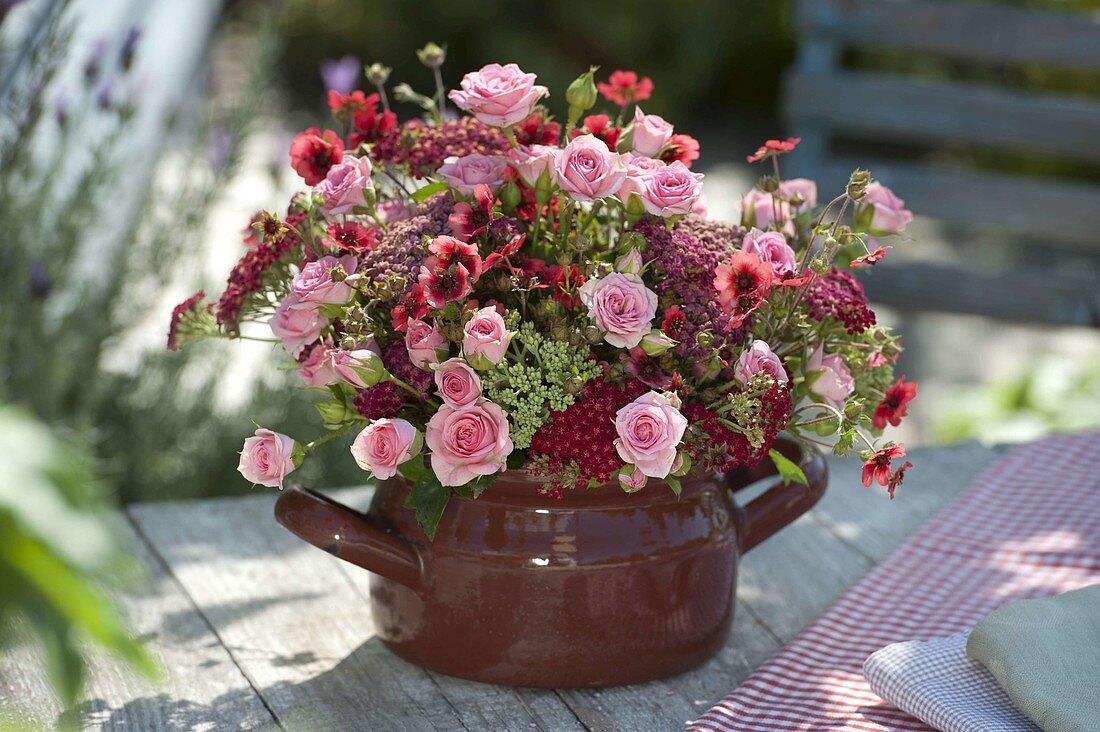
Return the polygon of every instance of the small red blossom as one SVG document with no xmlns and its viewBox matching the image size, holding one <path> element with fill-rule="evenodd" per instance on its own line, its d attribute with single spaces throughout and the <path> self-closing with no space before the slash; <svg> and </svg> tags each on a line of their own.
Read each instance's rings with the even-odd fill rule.
<svg viewBox="0 0 1100 732">
<path fill-rule="evenodd" d="M 316 185 L 323 181 L 330 168 L 341 160 L 345 148 L 339 136 L 331 130 L 322 131 L 314 126 L 297 135 L 291 144 L 290 153 L 291 166 L 304 180 L 307 185 Z"/>
<path fill-rule="evenodd" d="M 656 360 L 648 356 L 640 346 L 629 349 L 629 355 L 620 353 L 620 357 L 626 361 L 625 368 L 634 378 L 653 389 L 660 391 L 666 391 L 670 389 L 673 381 L 672 377 L 664 373 Z"/>
<path fill-rule="evenodd" d="M 338 121 L 346 123 L 352 120 L 356 114 L 367 109 L 372 104 L 377 103 L 378 94 L 372 94 L 369 98 L 360 90 L 356 90 L 346 94 L 342 94 L 336 90 L 330 89 L 327 96 L 327 101 L 333 115 Z"/>
<path fill-rule="evenodd" d="M 887 391 L 882 401 L 877 405 L 872 418 L 872 426 L 876 429 L 881 430 L 886 428 L 887 423 L 894 426 L 898 426 L 907 413 L 907 406 L 917 395 L 917 384 L 913 382 L 907 382 L 902 375 Z"/>
<path fill-rule="evenodd" d="M 752 163 L 756 162 L 784 153 L 793 151 L 800 141 L 800 138 L 789 138 L 785 140 L 767 140 L 754 154 L 747 156 L 747 162 Z"/>
<path fill-rule="evenodd" d="M 574 264 L 567 265 L 553 265 L 548 268 L 543 276 L 544 280 L 553 287 L 552 297 L 558 302 L 569 307 L 580 307 L 581 303 L 578 289 L 586 282 L 586 278 L 580 268 Z"/>
<path fill-rule="evenodd" d="M 438 257 L 429 257 L 421 267 L 418 278 L 418 283 L 423 287 L 426 300 L 433 308 L 442 308 L 449 302 L 461 300 L 472 292 L 472 287 L 470 274 L 466 267 L 456 262 L 448 267 L 443 267 Z"/>
<path fill-rule="evenodd" d="M 377 142 L 387 133 L 399 126 L 396 114 L 391 111 L 379 111 L 380 96 L 377 92 L 363 98 L 362 108 L 356 110 L 352 117 L 353 130 L 349 137 L 349 145 L 354 147 L 364 143 L 372 143 Z"/>
<path fill-rule="evenodd" d="M 404 292 L 398 303 L 391 311 L 391 320 L 393 329 L 398 332 L 405 332 L 407 328 L 407 323 L 409 319 L 417 320 L 422 319 L 430 313 L 431 307 L 427 301 L 425 288 L 420 283 L 414 283 Z"/>
<path fill-rule="evenodd" d="M 716 267 L 713 283 L 718 293 L 719 303 L 724 306 L 730 318 L 728 325 L 733 328 L 739 327 L 751 313 L 763 303 L 773 284 L 772 268 L 753 253 L 738 250 L 734 252 L 729 261 Z"/>
<path fill-rule="evenodd" d="M 660 153 L 660 159 L 664 162 L 670 164 L 678 161 L 683 163 L 689 169 L 694 161 L 700 158 L 700 143 L 693 137 L 686 134 L 673 134 Z"/>
<path fill-rule="evenodd" d="M 686 321 L 686 314 L 682 312 L 678 304 L 674 304 L 666 310 L 662 321 L 661 330 L 670 338 L 678 342 L 682 339 L 684 328 Z"/>
<path fill-rule="evenodd" d="M 891 477 L 888 486 L 888 493 L 891 500 L 894 498 L 895 490 L 902 482 L 906 471 L 914 466 L 910 461 L 906 461 L 901 467 L 897 469 Z"/>
<path fill-rule="evenodd" d="M 345 223 L 331 223 L 326 229 L 326 238 L 325 242 L 330 248 L 359 255 L 371 251 L 377 245 L 379 238 L 379 229 L 366 227 L 359 223 L 352 221 Z"/>
<path fill-rule="evenodd" d="M 544 119 L 541 113 L 536 111 L 514 126 L 513 130 L 518 143 L 527 146 L 535 144 L 549 145 L 553 146 L 559 143 L 561 135 L 561 127 L 558 122 Z"/>
<path fill-rule="evenodd" d="M 434 238 L 428 247 L 430 252 L 436 256 L 428 260 L 434 261 L 435 267 L 441 269 L 448 269 L 455 265 L 460 266 L 467 272 L 472 282 L 476 282 L 480 277 L 483 270 L 483 262 L 476 245 L 464 242 L 454 237 L 443 235 Z"/>
<path fill-rule="evenodd" d="M 639 78 L 636 72 L 625 70 L 615 70 L 610 76 L 608 82 L 600 82 L 596 85 L 600 93 L 611 102 L 621 106 L 650 99 L 654 86 L 650 77 Z"/>
<path fill-rule="evenodd" d="M 490 188 L 484 184 L 476 184 L 474 190 L 474 204 L 464 201 L 457 202 L 448 218 L 448 226 L 455 237 L 463 241 L 468 241 L 484 232 L 492 221 L 495 197 Z"/>
<path fill-rule="evenodd" d="M 899 444 L 890 444 L 876 452 L 864 463 L 862 471 L 862 482 L 864 486 L 870 487 L 874 481 L 883 486 L 888 486 L 892 478 L 891 460 L 904 457 L 906 453 L 904 446 Z M 908 466 L 902 466 L 901 471 L 905 470 Z M 898 478 L 899 483 L 902 478 Z"/>
<path fill-rule="evenodd" d="M 571 133 L 571 139 L 587 134 L 591 134 L 606 143 L 610 149 L 614 150 L 623 129 L 612 126 L 610 116 L 602 114 L 585 116 L 582 121 L 582 126 Z"/>
<path fill-rule="evenodd" d="M 170 322 L 170 326 L 167 338 L 167 349 L 173 351 L 178 350 L 181 320 L 187 315 L 201 308 L 205 297 L 205 292 L 201 290 L 179 304 L 173 309 Z M 208 305 L 204 307 L 210 308 L 213 305 Z"/>
<path fill-rule="evenodd" d="M 509 258 L 516 254 L 522 246 L 526 238 L 526 234 L 519 234 L 510 241 L 487 256 L 484 261 L 484 269 L 486 270 L 494 268 L 499 264 L 512 269 Z"/>
<path fill-rule="evenodd" d="M 856 258 L 851 261 L 852 268 L 868 264 L 873 265 L 883 258 L 893 247 L 891 246 L 882 246 L 867 254 Z"/>
</svg>

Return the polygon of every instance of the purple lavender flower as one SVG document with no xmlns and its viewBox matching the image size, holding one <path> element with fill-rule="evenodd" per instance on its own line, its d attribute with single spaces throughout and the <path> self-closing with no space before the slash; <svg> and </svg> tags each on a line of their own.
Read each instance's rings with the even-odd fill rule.
<svg viewBox="0 0 1100 732">
<path fill-rule="evenodd" d="M 120 54 L 120 63 L 121 67 L 124 72 L 129 71 L 132 66 L 137 46 L 143 32 L 141 28 L 135 25 L 129 28 L 123 41 Z"/>
<path fill-rule="evenodd" d="M 334 90 L 342 94 L 346 94 L 353 90 L 358 80 L 362 63 L 358 57 L 348 54 L 337 60 L 329 59 L 323 60 L 320 64 L 320 74 L 326 88 Z"/>
<path fill-rule="evenodd" d="M 85 61 L 83 70 L 85 79 L 89 84 L 95 81 L 98 77 L 102 69 L 103 61 L 107 51 L 108 44 L 106 39 L 100 38 L 93 42 L 89 50 L 88 56 Z"/>
</svg>

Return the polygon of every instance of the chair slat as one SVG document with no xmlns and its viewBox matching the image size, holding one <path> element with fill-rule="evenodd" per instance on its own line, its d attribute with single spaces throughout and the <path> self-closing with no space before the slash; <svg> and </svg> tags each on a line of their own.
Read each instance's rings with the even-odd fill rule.
<svg viewBox="0 0 1100 732">
<path fill-rule="evenodd" d="M 981 3 L 938 2 L 930 0 L 803 0 L 798 7 L 799 36 L 806 37 L 823 35 L 849 43 L 926 52 L 970 60 L 993 62 L 1050 64 L 1083 69 L 1100 69 L 1100 12 L 1065 12 L 1032 10 Z"/>
<path fill-rule="evenodd" d="M 802 120 L 838 130 L 875 135 L 883 139 L 938 142 L 945 140 L 1052 154 L 1100 162 L 1100 102 L 1059 94 L 1022 92 L 914 79 L 892 75 L 855 72 L 832 74 L 790 73 L 786 85 L 786 104 L 796 124 Z"/>
</svg>

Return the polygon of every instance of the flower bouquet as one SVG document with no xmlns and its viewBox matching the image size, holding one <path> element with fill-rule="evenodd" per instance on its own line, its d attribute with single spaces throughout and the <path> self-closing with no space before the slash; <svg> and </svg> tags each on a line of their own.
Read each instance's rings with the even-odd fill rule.
<svg viewBox="0 0 1100 732">
<path fill-rule="evenodd" d="M 332 127 L 306 129 L 290 145 L 290 163 L 309 188 L 294 196 L 285 215 L 260 211 L 247 228 L 246 249 L 217 302 L 207 303 L 200 291 L 172 314 L 169 349 L 203 337 L 268 337 L 294 362 L 303 384 L 315 397 L 324 435 L 305 443 L 259 428 L 241 451 L 240 472 L 253 483 L 277 487 L 323 441 L 347 439 L 355 462 L 374 479 L 403 476 L 411 485 L 406 504 L 431 539 L 452 496 L 475 499 L 507 470 L 539 478 L 530 489 L 556 497 L 615 482 L 627 493 L 644 491 L 649 479 L 678 494 L 685 475 L 728 471 L 770 458 L 785 481 L 805 481 L 799 466 L 772 447 L 778 433 L 841 454 L 858 452 L 865 462 L 863 482 L 888 486 L 891 497 L 909 466 L 902 445 L 880 441 L 883 429 L 900 423 L 917 385 L 893 375 L 901 340 L 879 324 L 852 269 L 873 265 L 891 249 L 877 240 L 902 231 L 912 215 L 891 191 L 858 169 L 840 195 L 820 203 L 814 181 L 782 178 L 779 161 L 799 140 L 768 141 L 747 159 L 767 166 L 757 185 L 743 199 L 740 223 L 707 219 L 697 141 L 640 106 L 652 94 L 652 81 L 620 70 L 598 84 L 592 68 L 566 89 L 564 121 L 551 115 L 548 90 L 514 64 L 492 64 L 464 76 L 458 89 L 422 96 L 404 84 L 390 90 L 397 100 L 419 104 L 423 116 L 401 122 L 387 103 L 388 70 L 377 64 L 366 70 L 377 91 L 329 92 Z M 430 45 L 419 54 L 440 81 L 443 50 Z M 601 95 L 611 109 L 591 114 Z"/>
</svg>

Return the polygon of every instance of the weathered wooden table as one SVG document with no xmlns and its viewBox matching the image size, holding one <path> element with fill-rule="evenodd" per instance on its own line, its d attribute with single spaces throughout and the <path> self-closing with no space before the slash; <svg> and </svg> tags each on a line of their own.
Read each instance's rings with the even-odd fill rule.
<svg viewBox="0 0 1100 732">
<path fill-rule="evenodd" d="M 297 540 L 273 521 L 271 493 L 245 497 L 130 506 L 119 524 L 152 577 L 145 593 L 123 599 L 133 626 L 163 660 L 169 676 L 158 686 L 137 679 L 106 660 L 97 663 L 82 710 L 87 728 L 121 730 L 216 730 L 253 729 L 410 731 L 472 730 L 641 732 L 680 729 L 723 696 L 804 627 L 907 534 L 959 493 L 1000 451 L 976 445 L 911 451 L 914 464 L 896 500 L 890 501 L 859 485 L 859 462 L 831 460 L 830 489 L 816 509 L 743 558 L 734 631 L 724 652 L 697 670 L 659 682 L 600 690 L 537 690 L 505 688 L 467 682 L 421 670 L 393 656 L 374 638 L 367 603 L 367 574 Z M 0 725 L 20 717 L 51 728 L 59 715 L 31 648 L 17 648 L 0 657 Z M 363 502 L 366 490 L 350 490 L 342 498 Z"/>
</svg>

